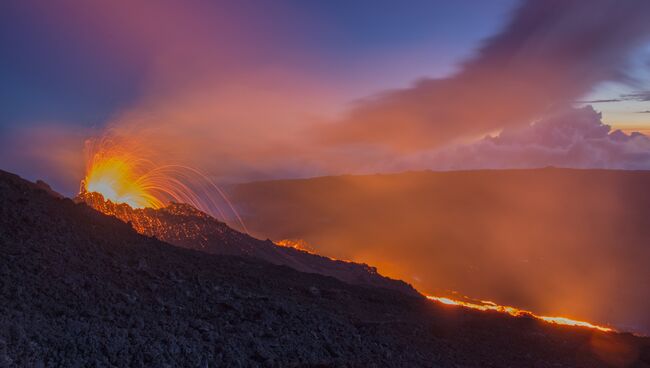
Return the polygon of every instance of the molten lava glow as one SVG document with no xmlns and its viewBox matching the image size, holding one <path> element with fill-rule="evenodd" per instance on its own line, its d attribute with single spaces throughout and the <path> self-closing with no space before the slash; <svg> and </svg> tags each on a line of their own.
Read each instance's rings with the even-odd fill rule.
<svg viewBox="0 0 650 368">
<path fill-rule="evenodd" d="M 610 332 L 614 331 L 613 329 L 606 327 L 595 325 L 588 322 L 579 321 L 563 317 L 559 317 L 539 316 L 529 311 L 523 310 L 510 306 L 502 306 L 490 301 L 478 301 L 474 302 L 457 300 L 446 297 L 428 296 L 426 297 L 431 300 L 448 305 L 460 306 L 476 310 L 485 311 L 494 311 L 508 314 L 514 316 L 528 316 L 550 323 L 562 325 L 585 327 L 595 329 L 606 332 Z"/>
<path fill-rule="evenodd" d="M 611 328 L 592 324 L 588 322 L 575 320 L 564 317 L 539 316 L 529 311 L 510 306 L 503 306 L 487 300 L 473 300 L 464 296 L 464 300 L 458 300 L 447 297 L 427 296 L 427 299 L 447 305 L 458 306 L 481 311 L 494 311 L 507 314 L 515 317 L 526 316 L 532 317 L 553 324 L 584 327 L 595 329 L 605 332 L 610 332 L 615 331 Z M 314 248 L 302 239 L 283 239 L 275 242 L 275 244 L 280 246 L 289 247 L 310 253 L 315 254 L 312 250 Z M 335 258 L 327 257 L 333 260 L 337 260 Z"/>
<path fill-rule="evenodd" d="M 142 158 L 148 156 L 143 150 L 139 149 L 141 145 L 124 138 L 111 137 L 87 141 L 86 146 L 86 170 L 85 177 L 81 184 L 80 192 L 96 192 L 114 203 L 124 203 L 134 208 L 161 208 L 172 202 L 187 203 L 202 211 L 224 220 L 230 217 L 234 218 L 242 230 L 247 232 L 245 225 L 236 211 L 221 189 L 202 173 L 191 167 L 173 164 L 159 165 L 148 159 Z M 230 211 L 227 217 L 224 209 Z"/>
<path fill-rule="evenodd" d="M 301 239 L 284 239 L 274 242 L 275 244 L 280 246 L 292 248 L 303 251 L 309 253 L 314 253 L 311 248 L 307 242 Z"/>
<path fill-rule="evenodd" d="M 150 182 L 151 175 L 150 171 L 143 174 L 137 172 L 138 168 L 137 161 L 132 159 L 127 156 L 122 157 L 112 157 L 101 160 L 95 160 L 87 173 L 83 183 L 84 187 L 83 189 L 89 192 L 96 192 L 115 203 L 125 203 L 135 208 L 140 208 L 147 207 L 158 208 L 164 205 L 153 193 L 154 189 Z"/>
</svg>

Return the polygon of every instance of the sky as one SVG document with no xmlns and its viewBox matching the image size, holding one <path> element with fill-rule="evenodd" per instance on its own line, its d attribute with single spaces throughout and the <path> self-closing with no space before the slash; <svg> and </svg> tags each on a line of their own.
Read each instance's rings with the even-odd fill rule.
<svg viewBox="0 0 650 368">
<path fill-rule="evenodd" d="M 514 2 L 501 0 L 488 5 L 476 6 L 471 1 L 449 2 L 414 1 L 404 8 L 394 1 L 334 1 L 322 2 L 278 1 L 271 5 L 253 1 L 243 1 L 232 11 L 242 18 L 242 34 L 249 28 L 264 28 L 276 33 L 263 37 L 265 45 L 261 45 L 259 55 L 274 54 L 268 64 L 280 62 L 307 69 L 312 73 L 344 84 L 341 94 L 352 99 L 379 89 L 405 85 L 423 75 L 441 75 L 446 73 L 483 38 L 496 30 Z M 2 125 L 21 124 L 44 120 L 70 121 L 82 125 L 103 124 L 116 111 L 127 108 L 142 94 L 148 69 L 156 60 L 144 50 L 131 50 L 130 35 L 112 33 L 111 29 L 101 29 L 85 13 L 99 9 L 67 13 L 65 6 L 75 7 L 74 1 L 57 1 L 45 8 L 39 2 L 9 1 L 2 4 L 0 49 L 4 50 L 0 72 L 2 79 Z M 216 23 L 222 15 L 222 6 L 216 1 L 207 10 L 206 18 L 214 17 Z M 221 38 L 219 24 L 199 36 Z M 199 5 L 187 2 L 188 12 L 199 11 Z M 124 2 L 123 9 L 115 9 L 116 13 L 129 12 L 131 7 Z M 168 24 L 171 28 L 184 26 L 179 18 L 177 24 Z M 142 8 L 155 7 L 157 2 L 150 2 Z M 211 67 L 221 68 L 217 60 Z M 459 21 L 473 26 L 460 26 Z M 165 25 L 154 22 L 153 27 Z"/>
<path fill-rule="evenodd" d="M 42 178 L 66 194 L 74 193 L 84 172 L 84 141 L 107 136 L 127 149 L 144 149 L 151 160 L 188 164 L 223 182 L 345 173 L 383 172 L 416 169 L 450 169 L 557 165 L 575 167 L 650 168 L 650 144 L 634 133 L 650 130 L 650 21 L 647 1 L 594 0 L 587 8 L 582 1 L 501 0 L 489 1 L 296 1 L 159 1 L 57 0 L 48 2 L 11 0 L 0 3 L 0 168 L 34 179 Z M 577 148 L 598 153 L 575 155 Z M 529 127 L 537 121 L 550 128 Z M 529 159 L 513 162 L 514 154 Z"/>
</svg>

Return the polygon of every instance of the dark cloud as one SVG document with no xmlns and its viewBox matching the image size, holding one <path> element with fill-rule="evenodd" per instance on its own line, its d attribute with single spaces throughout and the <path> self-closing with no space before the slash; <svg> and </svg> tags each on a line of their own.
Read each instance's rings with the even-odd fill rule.
<svg viewBox="0 0 650 368">
<path fill-rule="evenodd" d="M 329 127 L 323 134 L 330 143 L 384 146 L 403 151 L 414 151 L 438 147 L 459 139 L 470 138 L 509 126 L 524 125 L 552 111 L 565 108 L 602 81 L 627 81 L 632 80 L 624 71 L 629 55 L 647 40 L 650 33 L 650 2 L 643 0 L 618 1 L 614 0 L 530 0 L 521 5 L 505 28 L 481 47 L 475 57 L 464 63 L 456 75 L 443 79 L 423 79 L 410 88 L 386 92 L 358 103 L 342 121 Z"/>
<path fill-rule="evenodd" d="M 595 104 L 600 103 L 604 103 L 619 102 L 623 100 L 621 98 L 617 98 L 615 99 L 605 99 L 589 100 L 575 101 L 578 103 Z"/>
<path fill-rule="evenodd" d="M 639 91 L 631 93 L 625 94 L 621 94 L 618 98 L 612 99 L 603 99 L 580 101 L 576 101 L 579 103 L 586 103 L 590 104 L 603 103 L 617 102 L 626 101 L 634 101 L 643 102 L 650 101 L 650 91 Z"/>
<path fill-rule="evenodd" d="M 634 101 L 645 102 L 650 101 L 650 91 L 640 91 L 638 92 L 631 93 L 629 94 L 625 94 L 621 95 L 621 99 L 630 101 Z"/>
</svg>

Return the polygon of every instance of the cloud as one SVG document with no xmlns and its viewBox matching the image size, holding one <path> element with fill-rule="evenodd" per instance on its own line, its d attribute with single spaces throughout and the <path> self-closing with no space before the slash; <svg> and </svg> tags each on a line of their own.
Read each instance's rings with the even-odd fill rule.
<svg viewBox="0 0 650 368">
<path fill-rule="evenodd" d="M 411 88 L 383 92 L 355 103 L 347 113 L 343 108 L 346 85 L 339 79 L 322 75 L 298 40 L 292 37 L 298 30 L 264 21 L 265 8 L 203 3 L 185 7 L 171 0 L 134 5 L 129 2 L 64 0 L 54 5 L 31 3 L 27 6 L 53 32 L 62 32 L 62 39 L 75 41 L 75 35 L 88 44 L 100 44 L 117 57 L 110 62 L 143 65 L 141 96 L 106 122 L 106 134 L 118 136 L 152 154 L 146 158 L 162 164 L 177 163 L 196 167 L 219 181 L 240 181 L 346 173 L 362 173 L 432 166 L 421 159 L 439 148 L 471 141 L 504 128 L 523 127 L 549 114 L 564 110 L 602 80 L 629 80 L 623 71 L 629 54 L 646 39 L 650 30 L 650 2 L 643 0 L 618 1 L 612 0 L 530 0 L 522 3 L 504 30 L 485 42 L 473 58 L 461 65 L 458 73 L 443 79 L 422 79 Z M 39 167 L 60 182 L 68 182 L 79 165 L 71 160 L 50 161 L 47 155 L 35 155 L 43 160 Z M 82 156 L 83 137 L 74 127 L 61 126 L 56 134 L 66 135 L 65 145 Z M 40 152 L 55 152 L 59 147 L 49 147 L 47 138 L 37 142 Z M 77 185 L 68 185 L 62 192 L 74 191 Z M 274 10 L 279 14 L 289 10 L 282 6 Z"/>
<path fill-rule="evenodd" d="M 621 97 L 622 100 L 626 100 L 644 102 L 650 101 L 650 91 L 641 91 L 637 92 L 628 94 L 623 94 Z"/>
<path fill-rule="evenodd" d="M 6 133 L 22 140 L 33 136 L 34 144 L 24 144 L 24 148 L 0 147 L 0 152 L 21 156 L 21 162 L 38 168 L 59 183 L 78 182 L 59 189 L 67 193 L 77 189 L 83 174 L 78 172 L 78 164 L 67 160 L 52 161 L 40 152 L 56 151 L 63 142 L 45 140 L 38 138 L 52 131 L 66 139 L 66 147 L 82 159 L 84 140 L 93 135 L 109 135 L 119 142 L 128 142 L 147 154 L 145 158 L 161 164 L 174 163 L 193 166 L 220 180 L 247 180 L 281 175 L 302 170 L 296 158 L 309 155 L 310 143 L 303 139 L 304 127 L 324 118 L 341 104 L 338 94 L 340 85 L 319 75 L 297 37 L 296 24 L 280 24 L 272 20 L 292 15 L 287 3 L 278 3 L 271 7 L 221 2 L 195 2 L 185 4 L 174 1 L 146 1 L 142 2 L 62 0 L 54 4 L 28 0 L 21 10 L 42 22 L 45 29 L 60 38 L 79 45 L 101 45 L 107 54 L 115 55 L 109 64 L 143 65 L 138 97 L 101 124 L 106 129 L 87 130 L 85 136 L 71 124 L 33 124 Z"/>
<path fill-rule="evenodd" d="M 603 99 L 591 100 L 587 100 L 575 101 L 578 103 L 592 104 L 605 103 L 619 102 L 623 100 L 620 98 L 616 98 L 614 99 Z"/>
<path fill-rule="evenodd" d="M 620 130 L 613 130 L 601 121 L 601 115 L 590 106 L 578 109 L 572 109 L 544 119 L 524 127 L 511 127 L 494 136 L 488 136 L 474 143 L 443 148 L 421 159 L 430 162 L 432 168 L 445 170 L 466 169 L 532 168 L 549 166 L 579 168 L 636 169 L 643 170 L 650 169 L 650 138 L 638 132 L 626 133 Z"/>
<path fill-rule="evenodd" d="M 647 16 L 650 12 L 650 2 L 642 0 L 625 1 L 601 0 L 586 2 L 579 0 L 528 0 L 519 7 L 508 24 L 500 33 L 486 41 L 474 57 L 465 63 L 457 74 L 445 79 L 422 79 L 410 88 L 385 92 L 359 102 L 344 119 L 320 132 L 328 143 L 358 145 L 373 145 L 387 147 L 399 152 L 409 152 L 443 146 L 451 142 L 474 137 L 507 127 L 523 126 L 549 113 L 564 109 L 599 83 L 605 81 L 631 81 L 624 71 L 629 55 L 648 39 L 650 28 Z"/>
<path fill-rule="evenodd" d="M 580 103 L 606 103 L 613 102 L 630 101 L 645 102 L 650 101 L 650 91 L 638 91 L 631 93 L 625 94 L 621 94 L 618 98 L 612 99 L 604 99 L 581 101 L 577 101 Z"/>
</svg>

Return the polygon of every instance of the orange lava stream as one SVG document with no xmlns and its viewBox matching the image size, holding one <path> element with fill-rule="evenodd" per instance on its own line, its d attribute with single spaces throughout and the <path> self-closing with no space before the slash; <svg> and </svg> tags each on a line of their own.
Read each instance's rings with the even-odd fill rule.
<svg viewBox="0 0 650 368">
<path fill-rule="evenodd" d="M 553 324 L 584 327 L 595 329 L 605 332 L 615 332 L 612 328 L 596 325 L 588 322 L 575 320 L 564 317 L 539 316 L 529 311 L 523 310 L 510 306 L 502 306 L 490 301 L 482 301 L 472 302 L 457 300 L 445 297 L 427 296 L 427 299 L 448 305 L 459 306 L 471 309 L 483 311 L 494 311 L 508 314 L 514 316 L 529 316 Z"/>
<path fill-rule="evenodd" d="M 541 316 L 529 311 L 510 306 L 499 305 L 491 301 L 485 300 L 474 301 L 466 297 L 465 298 L 472 301 L 463 301 L 446 297 L 430 296 L 425 296 L 430 300 L 438 302 L 447 305 L 458 306 L 481 311 L 493 311 L 507 314 L 515 317 L 526 316 L 532 317 L 552 324 L 583 327 L 599 330 L 605 332 L 616 332 L 612 328 L 596 325 L 588 322 L 575 320 L 569 318 L 563 317 Z M 310 253 L 315 254 L 312 250 L 313 249 L 305 240 L 299 239 L 283 239 L 275 242 L 276 245 L 289 247 Z M 336 258 L 326 257 L 336 261 Z"/>
<path fill-rule="evenodd" d="M 299 239 L 295 240 L 291 239 L 283 239 L 274 242 L 276 245 L 286 247 L 292 248 L 306 252 L 312 254 L 314 254 L 310 247 L 307 243 L 306 241 Z M 329 257 L 327 258 L 334 259 L 330 257 Z"/>
</svg>

